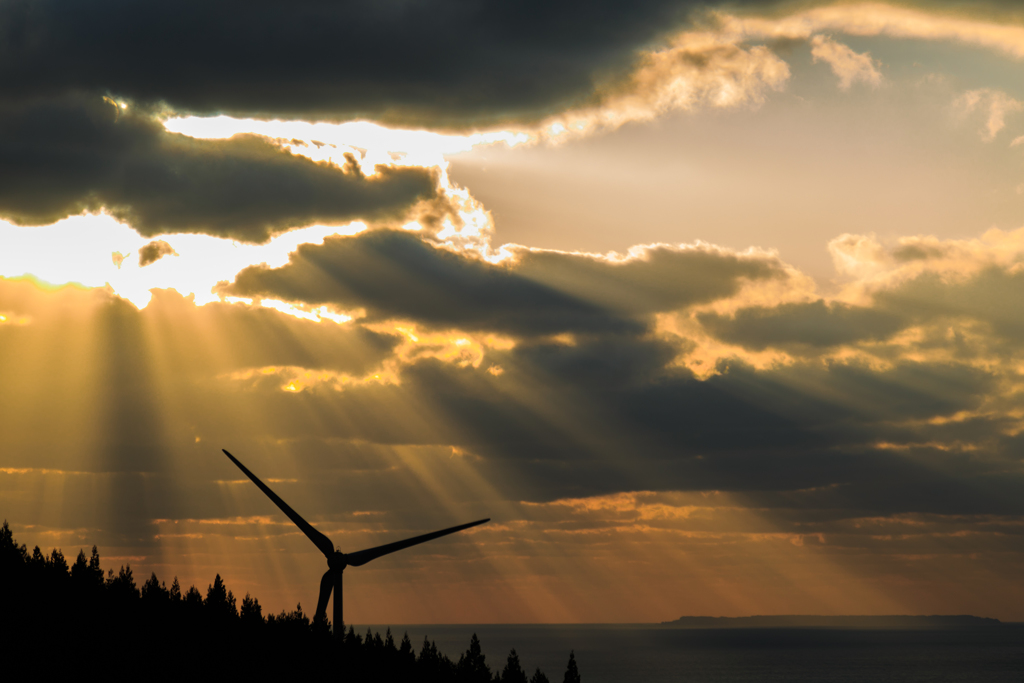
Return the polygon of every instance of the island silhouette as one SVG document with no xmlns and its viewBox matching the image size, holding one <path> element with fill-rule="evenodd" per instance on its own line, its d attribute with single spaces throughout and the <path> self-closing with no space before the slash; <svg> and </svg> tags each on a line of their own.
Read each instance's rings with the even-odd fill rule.
<svg viewBox="0 0 1024 683">
<path fill-rule="evenodd" d="M 997 619 L 965 615 L 756 615 L 743 617 L 684 616 L 672 621 L 662 622 L 662 626 L 695 629 L 831 629 L 854 630 L 967 630 L 997 628 L 1007 626 Z"/>
</svg>

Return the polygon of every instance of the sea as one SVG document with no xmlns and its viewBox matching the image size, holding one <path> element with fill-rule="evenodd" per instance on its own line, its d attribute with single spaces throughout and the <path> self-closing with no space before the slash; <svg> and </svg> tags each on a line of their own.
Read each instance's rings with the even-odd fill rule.
<svg viewBox="0 0 1024 683">
<path fill-rule="evenodd" d="M 435 642 L 439 650 L 455 660 L 468 649 L 471 636 L 477 634 L 490 669 L 501 671 L 512 647 L 530 676 L 538 666 L 552 683 L 561 683 L 572 650 L 583 683 L 847 683 L 860 682 L 883 683 L 1024 683 L 1024 624 L 1005 624 L 1000 628 L 925 630 L 879 630 L 828 628 L 679 628 L 654 624 L 519 625 L 391 625 L 396 642 L 407 632 L 418 654 L 426 637 Z M 369 628 L 384 635 L 387 626 L 354 625 L 361 636 Z"/>
</svg>

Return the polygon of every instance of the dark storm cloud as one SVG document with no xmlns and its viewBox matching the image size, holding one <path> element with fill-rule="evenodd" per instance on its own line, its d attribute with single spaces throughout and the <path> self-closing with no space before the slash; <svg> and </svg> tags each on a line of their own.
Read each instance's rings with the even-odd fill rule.
<svg viewBox="0 0 1024 683">
<path fill-rule="evenodd" d="M 680 24 L 693 8 L 719 3 L 674 0 L 523 2 L 491 2 L 487 0 L 389 0 L 382 2 L 299 0 L 143 2 L 110 0 L 83 3 L 70 0 L 6 0 L 0 4 L 0 92 L 6 98 L 22 99 L 80 90 L 106 92 L 144 102 L 165 102 L 179 110 L 300 118 L 371 118 L 403 122 L 477 124 L 509 118 L 535 118 L 590 97 L 595 81 L 628 69 L 639 49 Z"/>
<path fill-rule="evenodd" d="M 743 281 L 784 277 L 781 267 L 774 260 L 741 258 L 731 254 L 662 247 L 650 249 L 646 258 L 614 263 L 589 256 L 549 252 L 519 252 L 518 262 L 510 266 L 492 264 L 427 244 L 414 233 L 380 230 L 353 237 L 328 238 L 323 246 L 303 245 L 292 255 L 289 264 L 275 270 L 261 265 L 244 269 L 224 292 L 240 296 L 264 296 L 314 304 L 331 303 L 347 308 L 366 307 L 371 318 L 401 317 L 423 321 L 434 326 L 457 326 L 472 329 L 531 335 L 561 332 L 640 331 L 642 318 L 652 312 L 671 310 L 735 293 Z"/>
<path fill-rule="evenodd" d="M 161 240 L 154 240 L 140 248 L 139 253 L 139 265 L 142 267 L 149 265 L 166 256 L 177 254 L 171 245 L 165 241 Z"/>
<path fill-rule="evenodd" d="M 243 134 L 226 140 L 202 140 L 164 131 L 158 121 L 135 109 L 122 110 L 106 99 L 81 96 L 28 104 L 0 105 L 0 217 L 24 224 L 41 224 L 103 207 L 147 237 L 170 232 L 202 233 L 249 242 L 263 242 L 275 232 L 316 223 L 338 223 L 361 218 L 395 216 L 419 200 L 434 195 L 436 178 L 424 169 L 382 167 L 380 174 L 367 179 L 350 163 L 343 168 L 294 155 L 265 138 Z"/>
<path fill-rule="evenodd" d="M 430 245 L 412 233 L 380 230 L 353 237 L 328 237 L 322 245 L 302 245 L 290 258 L 289 264 L 277 269 L 261 266 L 245 268 L 223 292 L 240 296 L 263 296 L 317 304 L 330 303 L 349 308 L 365 307 L 371 320 L 395 317 L 424 321 L 432 325 L 521 334 L 548 334 L 566 331 L 639 330 L 641 326 L 586 302 L 520 276 L 508 269 Z"/>
<path fill-rule="evenodd" d="M 612 310 L 637 314 L 669 311 L 735 294 L 745 280 L 761 280 L 782 279 L 786 276 L 781 264 L 772 257 L 744 257 L 725 251 L 654 246 L 645 249 L 640 257 L 614 262 L 586 255 L 549 251 L 519 251 L 516 272 L 522 276 L 583 299 L 600 304 Z"/>
<path fill-rule="evenodd" d="M 636 342 L 633 351 L 635 375 L 612 378 L 625 353 L 609 354 L 585 344 L 537 353 L 537 349 L 516 348 L 505 365 L 536 379 L 542 367 L 544 382 L 525 382 L 546 389 L 519 404 L 509 398 L 517 393 L 499 378 L 494 384 L 503 390 L 477 393 L 479 383 L 467 377 L 473 371 L 425 364 L 405 375 L 433 407 L 454 423 L 463 447 L 479 454 L 509 482 L 527 482 L 512 493 L 531 499 L 594 495 L 626 490 L 717 490 L 748 494 L 774 506 L 796 506 L 782 497 L 782 492 L 800 492 L 805 510 L 836 509 L 846 514 L 887 514 L 921 511 L 949 514 L 1023 514 L 1024 468 L 1010 441 L 998 435 L 1005 426 L 999 418 L 982 418 L 932 427 L 925 421 L 977 408 L 994 389 L 996 378 L 972 367 L 909 362 L 884 373 L 864 367 L 807 365 L 762 372 L 736 365 L 703 382 L 681 370 L 652 371 L 641 360 L 655 354 L 656 342 Z M 922 444 L 893 449 L 883 444 L 951 443 L 976 436 L 985 432 L 985 455 Z M 602 382 L 579 382 L 578 365 L 563 358 L 574 355 L 607 362 L 603 373 L 588 371 L 590 377 L 605 377 Z"/>
<path fill-rule="evenodd" d="M 710 333 L 722 340 L 756 350 L 762 350 L 768 347 L 830 347 L 862 341 L 883 339 L 895 333 L 910 322 L 906 317 L 882 310 L 836 303 L 819 302 L 782 304 L 775 307 L 753 307 L 741 309 L 732 317 L 711 313 L 698 314 L 698 319 Z"/>
<path fill-rule="evenodd" d="M 290 395 L 275 389 L 273 380 L 245 397 L 257 414 L 272 416 L 260 428 L 285 439 L 306 438 L 358 443 L 453 445 L 482 458 L 476 465 L 506 498 L 532 500 L 598 495 L 627 490 L 717 490 L 746 496 L 766 507 L 790 508 L 807 520 L 828 509 L 835 518 L 920 511 L 944 514 L 1024 514 L 1024 469 L 1012 441 L 999 435 L 1006 425 L 989 417 L 932 425 L 928 421 L 979 407 L 997 381 L 984 371 L 960 365 L 908 363 L 879 374 L 866 367 L 804 365 L 761 372 L 738 364 L 703 382 L 682 369 L 664 368 L 672 353 L 655 340 L 589 339 L 572 346 L 557 344 L 522 345 L 492 357 L 506 371 L 496 378 L 484 369 L 425 359 L 403 369 L 400 384 L 352 386 L 343 392 L 321 391 Z M 927 442 L 948 443 L 988 432 L 984 451 L 947 449 Z M 315 408 L 337 417 L 327 424 L 314 421 Z"/>
</svg>

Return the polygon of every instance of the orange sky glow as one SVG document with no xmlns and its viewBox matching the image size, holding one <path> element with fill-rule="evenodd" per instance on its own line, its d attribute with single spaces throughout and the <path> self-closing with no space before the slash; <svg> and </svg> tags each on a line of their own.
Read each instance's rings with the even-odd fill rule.
<svg viewBox="0 0 1024 683">
<path fill-rule="evenodd" d="M 486 100 L 467 72 L 401 102 L 373 77 L 351 84 L 351 106 L 300 88 L 267 102 L 238 74 L 238 90 L 153 93 L 117 72 L 98 88 L 57 83 L 24 96 L 1 69 L 0 136 L 0 195 L 0 512 L 20 542 L 73 555 L 97 544 L 105 570 L 130 564 L 140 584 L 150 573 L 204 590 L 218 572 L 237 598 L 250 592 L 269 612 L 314 607 L 324 560 L 317 548 L 220 453 L 226 447 L 346 553 L 489 516 L 492 522 L 345 571 L 345 618 L 353 624 L 659 622 L 689 615 L 823 614 L 969 614 L 1024 622 L 1024 311 L 1024 20 L 1011 4 L 987 3 L 970 11 L 939 2 L 885 3 L 681 3 L 670 26 L 633 28 L 611 49 L 558 62 L 589 65 L 579 80 L 543 71 L 533 91 L 511 76 Z"/>
</svg>

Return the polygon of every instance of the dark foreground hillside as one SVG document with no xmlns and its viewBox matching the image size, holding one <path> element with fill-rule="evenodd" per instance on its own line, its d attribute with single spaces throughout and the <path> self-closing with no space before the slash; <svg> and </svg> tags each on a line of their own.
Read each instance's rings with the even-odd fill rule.
<svg viewBox="0 0 1024 683">
<path fill-rule="evenodd" d="M 259 601 L 246 594 L 240 604 L 218 575 L 203 594 L 195 586 L 183 591 L 175 577 L 169 588 L 153 574 L 138 587 L 129 565 L 104 573 L 96 546 L 88 557 L 82 550 L 70 564 L 59 549 L 45 555 L 37 546 L 30 554 L 24 545 L 18 545 L 6 521 L 0 531 L 0 640 L 3 644 L 5 677 L 14 672 L 41 675 L 72 673 L 165 680 L 189 677 L 268 680 L 320 675 L 349 682 L 470 683 L 545 683 L 549 681 L 580 682 L 572 653 L 563 676 L 549 678 L 539 669 L 526 673 L 513 649 L 504 663 L 488 665 L 475 633 L 467 649 L 456 662 L 437 650 L 436 645 L 425 640 L 417 652 L 407 635 L 398 641 L 391 632 L 358 634 L 350 627 L 342 643 L 333 638 L 328 621 L 314 622 L 298 607 L 294 611 L 264 616 Z"/>
</svg>

